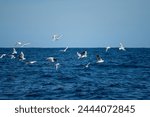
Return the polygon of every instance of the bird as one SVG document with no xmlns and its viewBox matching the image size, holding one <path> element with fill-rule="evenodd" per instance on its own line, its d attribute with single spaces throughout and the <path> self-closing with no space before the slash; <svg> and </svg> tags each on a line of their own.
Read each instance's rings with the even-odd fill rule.
<svg viewBox="0 0 150 117">
<path fill-rule="evenodd" d="M 45 60 L 47 60 L 53 63 L 57 61 L 57 59 L 53 57 L 49 57 Z"/>
<path fill-rule="evenodd" d="M 83 51 L 82 53 L 77 52 L 78 58 L 79 59 L 88 57 L 87 56 L 87 51 Z"/>
<path fill-rule="evenodd" d="M 106 52 L 112 47 L 108 46 L 106 48 Z"/>
<path fill-rule="evenodd" d="M 90 64 L 90 62 L 84 67 L 88 68 Z"/>
<path fill-rule="evenodd" d="M 68 46 L 63 50 L 59 50 L 62 52 L 66 52 L 68 50 Z"/>
<path fill-rule="evenodd" d="M 17 54 L 17 52 L 15 48 L 13 48 L 13 50 L 12 55 Z"/>
<path fill-rule="evenodd" d="M 1 59 L 6 56 L 6 54 L 2 54 L 0 57 L 0 59 Z"/>
<path fill-rule="evenodd" d="M 22 42 L 18 41 L 16 42 L 16 46 L 22 45 Z"/>
<path fill-rule="evenodd" d="M 16 58 L 13 53 L 11 56 L 10 54 L 11 59 L 15 59 Z"/>
<path fill-rule="evenodd" d="M 27 58 L 24 57 L 24 53 L 22 51 L 19 56 L 19 60 L 25 60 Z"/>
<path fill-rule="evenodd" d="M 60 39 L 63 35 L 54 34 L 52 37 L 52 40 L 55 41 Z"/>
<path fill-rule="evenodd" d="M 37 62 L 38 61 L 30 61 L 26 62 L 26 64 L 33 64 Z"/>
<path fill-rule="evenodd" d="M 119 51 L 120 50 L 126 51 L 126 50 L 122 43 L 120 43 Z"/>
<path fill-rule="evenodd" d="M 26 44 L 22 44 L 21 47 L 23 47 L 30 44 L 31 43 L 24 43 Z"/>
<path fill-rule="evenodd" d="M 103 63 L 105 61 L 98 55 L 96 55 L 97 61 L 97 63 Z"/>
<path fill-rule="evenodd" d="M 56 63 L 55 66 L 56 71 L 57 71 L 60 65 L 60 63 Z"/>
</svg>

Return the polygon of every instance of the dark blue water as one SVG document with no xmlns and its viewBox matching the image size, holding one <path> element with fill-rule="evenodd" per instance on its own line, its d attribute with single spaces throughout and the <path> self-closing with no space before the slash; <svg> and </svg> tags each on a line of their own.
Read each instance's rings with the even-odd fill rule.
<svg viewBox="0 0 150 117">
<path fill-rule="evenodd" d="M 121 100 L 134 99 L 140 99 L 145 100 L 150 99 L 150 49 L 135 49 L 127 48 L 127 51 L 120 51 L 116 48 L 111 49 L 106 53 L 104 48 L 100 48 L 88 49 L 84 48 L 76 49 L 70 49 L 65 53 L 59 52 L 59 48 L 55 49 L 51 49 L 33 48 L 35 49 L 27 48 L 17 48 L 18 54 L 22 51 L 24 52 L 26 60 L 36 60 L 37 63 L 30 65 L 20 61 L 17 59 L 11 59 L 7 56 L 0 60 L 0 99 L 45 99 L 81 99 L 94 99 L 98 100 L 117 99 Z M 57 58 L 59 63 L 60 63 L 60 67 L 58 71 L 56 71 L 54 65 L 45 59 L 50 56 L 53 56 Z M 81 52 L 85 50 L 89 51 L 88 52 L 88 57 L 80 60 L 78 60 L 76 53 L 77 51 Z M 4 53 L 8 54 L 12 52 L 12 48 L 0 48 L 0 55 Z M 96 63 L 96 54 L 99 54 L 106 62 L 99 64 Z M 85 68 L 85 65 L 90 62 L 89 68 Z"/>
</svg>

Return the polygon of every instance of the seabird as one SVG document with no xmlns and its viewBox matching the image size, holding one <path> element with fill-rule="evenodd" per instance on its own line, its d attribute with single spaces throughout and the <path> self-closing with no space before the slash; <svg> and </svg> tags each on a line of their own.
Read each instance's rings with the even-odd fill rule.
<svg viewBox="0 0 150 117">
<path fill-rule="evenodd" d="M 53 57 L 49 57 L 45 60 L 47 60 L 51 62 L 56 62 L 57 60 L 57 59 Z"/>
<path fill-rule="evenodd" d="M 17 52 L 15 48 L 13 48 L 13 50 L 12 55 L 17 54 Z"/>
<path fill-rule="evenodd" d="M 60 65 L 60 63 L 56 63 L 55 66 L 55 68 L 57 71 Z"/>
<path fill-rule="evenodd" d="M 106 52 L 112 47 L 108 46 L 106 48 Z"/>
<path fill-rule="evenodd" d="M 37 62 L 38 61 L 30 61 L 26 62 L 26 64 L 33 64 Z"/>
<path fill-rule="evenodd" d="M 98 55 L 96 55 L 97 61 L 97 63 L 103 63 L 105 61 Z"/>
<path fill-rule="evenodd" d="M 22 42 L 18 41 L 17 43 L 16 41 L 16 46 L 21 45 L 22 45 Z"/>
<path fill-rule="evenodd" d="M 24 53 L 22 51 L 19 56 L 19 60 L 25 60 L 27 58 L 24 57 Z"/>
<path fill-rule="evenodd" d="M 0 59 L 1 59 L 6 56 L 6 54 L 2 54 L 0 57 Z"/>
<path fill-rule="evenodd" d="M 119 50 L 121 50 L 125 51 L 125 48 L 121 42 L 120 45 Z"/>
<path fill-rule="evenodd" d="M 90 64 L 89 62 L 85 67 L 88 68 Z"/>
<path fill-rule="evenodd" d="M 10 59 L 15 59 L 16 58 L 13 54 L 9 56 L 12 58 Z"/>
<path fill-rule="evenodd" d="M 21 47 L 23 47 L 30 44 L 31 43 L 24 43 L 26 44 L 22 44 Z"/>
<path fill-rule="evenodd" d="M 87 56 L 87 51 L 85 51 L 81 53 L 77 52 L 78 58 L 79 59 L 88 57 Z"/>
<path fill-rule="evenodd" d="M 53 41 L 59 40 L 63 35 L 54 34 L 52 37 Z"/>
<path fill-rule="evenodd" d="M 68 46 L 63 50 L 59 50 L 62 52 L 66 52 L 68 50 Z"/>
</svg>

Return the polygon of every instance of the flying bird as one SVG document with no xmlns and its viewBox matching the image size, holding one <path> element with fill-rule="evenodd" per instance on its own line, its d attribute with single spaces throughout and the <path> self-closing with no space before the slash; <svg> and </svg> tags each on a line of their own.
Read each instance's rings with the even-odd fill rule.
<svg viewBox="0 0 150 117">
<path fill-rule="evenodd" d="M 16 46 L 18 46 L 22 45 L 22 42 L 18 41 L 17 43 L 16 41 Z"/>
<path fill-rule="evenodd" d="M 108 46 L 106 48 L 106 52 L 112 47 Z"/>
<path fill-rule="evenodd" d="M 105 61 L 98 55 L 96 55 L 97 61 L 97 63 L 103 63 Z"/>
<path fill-rule="evenodd" d="M 68 46 L 63 50 L 59 50 L 62 52 L 66 52 L 68 50 Z"/>
<path fill-rule="evenodd" d="M 15 48 L 13 48 L 13 50 L 12 55 L 17 54 L 17 52 Z"/>
<path fill-rule="evenodd" d="M 56 71 L 57 71 L 60 65 L 60 63 L 56 63 L 55 66 Z"/>
<path fill-rule="evenodd" d="M 12 58 L 10 59 L 15 59 L 16 58 L 13 54 L 9 56 Z"/>
<path fill-rule="evenodd" d="M 84 67 L 88 68 L 90 64 L 90 62 Z"/>
<path fill-rule="evenodd" d="M 120 50 L 126 51 L 126 50 L 122 43 L 120 43 L 119 51 Z"/>
<path fill-rule="evenodd" d="M 23 47 L 30 44 L 31 43 L 24 43 L 26 44 L 22 44 L 21 47 Z"/>
<path fill-rule="evenodd" d="M 2 54 L 0 57 L 0 59 L 1 59 L 6 56 L 6 54 Z"/>
<path fill-rule="evenodd" d="M 19 60 L 25 60 L 27 58 L 24 57 L 24 53 L 22 51 L 19 56 Z"/>
<path fill-rule="evenodd" d="M 30 61 L 26 62 L 26 64 L 33 64 L 37 62 L 38 61 Z"/>
<path fill-rule="evenodd" d="M 54 34 L 52 37 L 52 40 L 55 41 L 59 40 L 63 35 Z"/>
<path fill-rule="evenodd" d="M 53 63 L 57 61 L 57 59 L 53 57 L 49 57 L 45 60 L 47 60 Z"/>
<path fill-rule="evenodd" d="M 87 51 L 85 51 L 81 53 L 77 52 L 78 59 L 85 58 L 87 57 Z"/>
</svg>

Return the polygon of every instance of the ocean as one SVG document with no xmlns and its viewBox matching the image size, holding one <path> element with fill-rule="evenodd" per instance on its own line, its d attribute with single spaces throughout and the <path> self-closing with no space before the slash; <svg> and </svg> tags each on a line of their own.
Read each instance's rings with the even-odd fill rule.
<svg viewBox="0 0 150 117">
<path fill-rule="evenodd" d="M 12 48 L 0 48 L 0 55 L 4 54 L 8 55 L 0 59 L 0 99 L 3 100 L 149 100 L 150 98 L 150 48 L 126 48 L 126 51 L 119 51 L 118 48 L 112 48 L 105 52 L 105 48 L 69 48 L 65 53 L 58 51 L 64 48 L 16 48 L 19 55 L 22 50 L 25 55 L 26 61 L 19 61 L 18 58 L 10 59 L 10 56 L 8 54 L 12 54 Z M 57 63 L 61 63 L 57 71 L 55 68 L 55 63 L 52 63 L 46 60 L 46 58 L 51 56 L 57 58 Z M 82 52 L 87 50 L 88 54 L 87 58 L 78 59 L 77 52 Z M 96 63 L 96 55 L 100 55 L 104 59 L 104 63 Z M 37 61 L 37 63 L 31 64 L 26 64 L 27 61 Z M 84 67 L 90 62 L 89 68 Z"/>
</svg>

